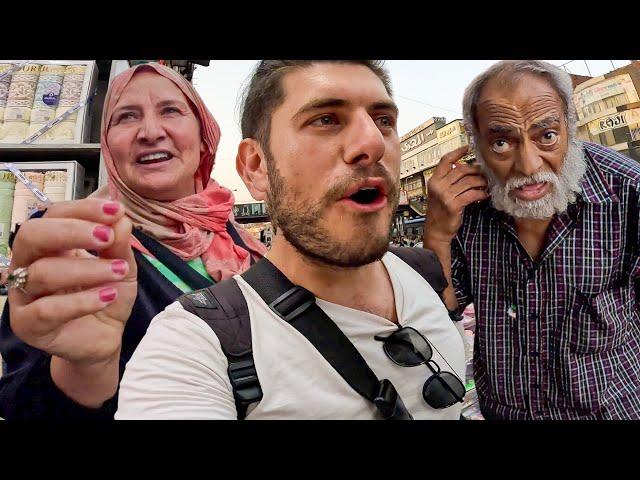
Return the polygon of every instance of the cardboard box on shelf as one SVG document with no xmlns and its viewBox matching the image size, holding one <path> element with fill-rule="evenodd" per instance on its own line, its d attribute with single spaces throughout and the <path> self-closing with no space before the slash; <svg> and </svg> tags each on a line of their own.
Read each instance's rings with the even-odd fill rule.
<svg viewBox="0 0 640 480">
<path fill-rule="evenodd" d="M 15 85 L 10 87 L 3 116 L 6 124 L 0 127 L 0 143 L 18 144 L 37 131 L 51 120 L 57 118 L 80 102 L 89 98 L 95 91 L 98 79 L 98 72 L 96 62 L 92 60 L 33 60 L 9 76 Z M 85 105 L 33 141 L 34 144 L 74 144 L 89 143 L 92 120 L 89 105 Z M 0 60 L 0 77 L 6 65 L 14 66 L 24 62 L 19 60 Z M 2 87 L 0 84 L 0 107 L 2 107 Z M 0 82 L 6 81 L 5 77 Z M 9 118 L 9 126 L 6 122 Z"/>
</svg>

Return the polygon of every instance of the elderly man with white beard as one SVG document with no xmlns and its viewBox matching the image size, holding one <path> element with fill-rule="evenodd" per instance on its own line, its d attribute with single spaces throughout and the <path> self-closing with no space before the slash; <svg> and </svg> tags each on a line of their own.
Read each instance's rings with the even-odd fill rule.
<svg viewBox="0 0 640 480">
<path fill-rule="evenodd" d="M 465 147 L 443 157 L 428 184 L 429 201 L 423 247 L 436 251 L 450 284 L 444 294 L 452 316 L 473 301 L 477 320 L 473 369 L 482 413 L 488 419 L 639 419 L 640 415 L 640 267 L 638 222 L 640 215 L 640 164 L 612 150 L 576 139 L 576 114 L 572 99 L 572 83 L 568 74 L 542 61 L 501 61 L 476 78 L 466 90 L 463 101 L 464 119 L 476 153 L 477 166 L 457 163 L 467 152 Z"/>
</svg>

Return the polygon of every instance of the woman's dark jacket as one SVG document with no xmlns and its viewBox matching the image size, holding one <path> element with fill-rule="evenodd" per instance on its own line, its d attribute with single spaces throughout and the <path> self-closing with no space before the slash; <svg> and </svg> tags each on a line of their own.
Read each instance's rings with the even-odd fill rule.
<svg viewBox="0 0 640 480">
<path fill-rule="evenodd" d="M 71 400 L 57 388 L 50 376 L 50 355 L 27 345 L 15 336 L 10 327 L 9 306 L 7 301 L 0 322 L 0 354 L 5 364 L 2 378 L 0 380 L 0 417 L 9 420 L 36 419 L 113 419 L 117 406 L 117 394 L 99 409 L 87 408 Z M 138 251 L 133 250 L 138 270 L 138 288 L 137 297 L 130 316 L 124 330 L 120 360 L 120 380 L 124 372 L 125 367 L 145 333 L 152 319 L 183 293 L 165 277 Z M 204 288 L 212 284 L 163 246 L 137 229 L 134 234 L 145 247 L 193 289 Z M 227 230 L 238 245 L 245 246 L 232 225 L 227 222 Z"/>
</svg>

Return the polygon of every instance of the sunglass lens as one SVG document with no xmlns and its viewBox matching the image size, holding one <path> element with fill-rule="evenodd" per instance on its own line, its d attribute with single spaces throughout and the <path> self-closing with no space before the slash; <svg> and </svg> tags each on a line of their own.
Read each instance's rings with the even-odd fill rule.
<svg viewBox="0 0 640 480">
<path fill-rule="evenodd" d="M 422 364 L 429 360 L 432 355 L 432 351 L 429 345 L 425 341 L 422 336 L 412 329 L 408 328 L 404 328 L 394 333 L 385 340 L 384 347 L 387 354 L 398 364 L 404 366 L 414 366 Z"/>
<path fill-rule="evenodd" d="M 429 378 L 423 388 L 423 396 L 426 402 L 434 408 L 446 408 L 460 401 L 464 398 L 465 392 L 465 388 L 461 381 L 455 376 L 448 372 L 442 372 Z"/>
</svg>

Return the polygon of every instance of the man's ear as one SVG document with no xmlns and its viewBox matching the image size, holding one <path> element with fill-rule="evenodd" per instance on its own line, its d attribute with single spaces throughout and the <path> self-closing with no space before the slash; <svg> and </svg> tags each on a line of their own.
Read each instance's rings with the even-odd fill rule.
<svg viewBox="0 0 640 480">
<path fill-rule="evenodd" d="M 267 170 L 266 158 L 259 142 L 251 138 L 246 138 L 240 142 L 236 159 L 236 169 L 254 199 L 260 201 L 266 199 L 269 188 L 269 184 Z"/>
</svg>

